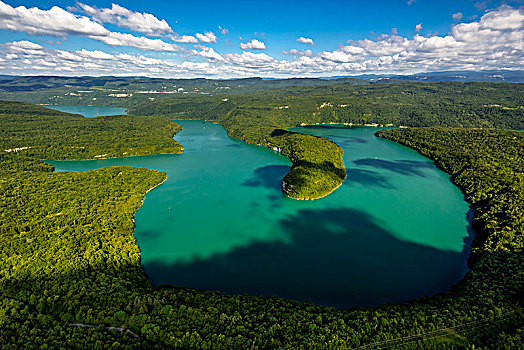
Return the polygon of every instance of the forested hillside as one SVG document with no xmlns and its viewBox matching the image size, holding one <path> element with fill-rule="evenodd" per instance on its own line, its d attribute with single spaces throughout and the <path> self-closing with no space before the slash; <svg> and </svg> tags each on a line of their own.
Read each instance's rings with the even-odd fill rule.
<svg viewBox="0 0 524 350">
<path fill-rule="evenodd" d="M 468 130 L 453 128 L 414 128 L 385 131 L 378 134 L 413 147 L 437 162 L 453 179 L 476 209 L 475 224 L 478 233 L 470 271 L 462 281 L 448 292 L 398 305 L 342 310 L 276 298 L 224 294 L 165 286 L 153 287 L 140 266 L 139 252 L 133 237 L 133 217 L 146 191 L 165 179 L 161 172 L 125 167 L 117 167 L 77 173 L 54 173 L 39 160 L 50 155 L 63 159 L 78 156 L 66 147 L 53 147 L 63 136 L 67 147 L 84 145 L 73 136 L 79 132 L 82 142 L 90 142 L 89 157 L 105 152 L 107 140 L 132 125 L 137 129 L 128 137 L 147 151 L 162 150 L 163 141 L 176 127 L 163 118 L 140 118 L 130 121 L 124 117 L 86 119 L 67 114 L 45 115 L 48 110 L 9 103 L 2 105 L 0 136 L 4 149 L 27 146 L 31 148 L 3 153 L 0 175 L 0 345 L 6 349 L 39 348 L 185 348 L 206 349 L 219 348 L 352 349 L 395 348 L 422 349 L 431 348 L 520 349 L 524 341 L 524 255 L 522 251 L 523 139 L 522 131 Z M 318 154 L 300 135 L 286 132 L 288 126 L 309 122 L 321 114 L 310 116 L 294 111 L 287 122 L 277 108 L 282 101 L 276 100 L 265 109 L 235 107 L 222 122 L 230 133 L 241 133 L 249 142 L 271 141 L 273 146 L 297 152 L 296 143 L 304 143 L 304 153 L 295 156 L 302 159 L 333 156 Z M 134 141 L 132 135 L 140 135 L 145 129 L 158 137 Z M 492 115 L 482 114 L 483 119 L 494 123 Z M 31 129 L 41 135 L 29 135 Z M 255 98 L 249 103 L 260 104 Z"/>
<path fill-rule="evenodd" d="M 345 171 L 342 159 L 342 149 L 324 139 L 307 135 L 298 135 L 285 129 L 305 124 L 332 123 L 408 126 L 435 126 L 524 129 L 524 88 L 521 84 L 463 83 L 446 82 L 433 84 L 423 83 L 410 83 L 359 85 L 347 83 L 325 86 L 291 87 L 254 93 L 223 96 L 196 96 L 174 97 L 157 100 L 129 109 L 129 115 L 160 115 L 183 119 L 206 119 L 222 124 L 230 136 L 252 143 L 279 150 L 291 159 L 294 165 L 283 181 L 283 188 L 291 197 L 304 199 L 317 198 L 327 195 L 339 186 L 345 178 Z"/>
<path fill-rule="evenodd" d="M 181 153 L 184 148 L 173 139 L 173 135 L 180 130 L 180 126 L 162 117 L 131 117 L 126 115 L 91 118 L 59 112 L 51 109 L 22 103 L 0 101 L 0 116 L 2 137 L 0 139 L 0 161 L 5 161 L 6 157 L 46 159 L 92 159 L 151 154 L 164 153 Z"/>
<path fill-rule="evenodd" d="M 49 76 L 29 76 L 25 77 L 12 77 L 5 79 L 0 79 L 0 100 L 9 100 L 27 102 L 36 104 L 85 105 L 131 107 L 136 106 L 142 103 L 168 96 L 181 95 L 232 94 L 254 92 L 291 86 L 331 85 L 342 82 L 349 82 L 353 84 L 369 84 L 369 81 L 355 78 L 324 79 L 316 78 L 299 78 L 266 80 L 259 78 L 230 79 L 224 80 L 198 79 L 173 79 L 138 77 L 71 77 Z"/>
<path fill-rule="evenodd" d="M 295 126 L 305 123 L 309 124 L 333 122 L 340 123 L 367 124 L 373 123 L 412 126 L 480 127 L 485 128 L 524 129 L 524 84 L 444 82 L 442 83 L 409 83 L 358 85 L 344 83 L 329 86 L 291 87 L 248 94 L 241 94 L 226 96 L 181 96 L 155 100 L 131 109 L 130 113 L 137 115 L 168 115 L 174 117 L 185 117 L 217 119 L 223 120 L 232 109 L 237 113 L 247 112 L 245 124 L 249 122 L 259 125 L 274 126 L 273 124 Z"/>
</svg>

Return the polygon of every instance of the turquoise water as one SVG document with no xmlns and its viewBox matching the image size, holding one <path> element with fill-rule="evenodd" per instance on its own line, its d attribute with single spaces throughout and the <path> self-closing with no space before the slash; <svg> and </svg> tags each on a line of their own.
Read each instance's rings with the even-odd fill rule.
<svg viewBox="0 0 524 350">
<path fill-rule="evenodd" d="M 298 201 L 286 197 L 280 190 L 280 182 L 291 164 L 287 158 L 266 148 L 250 145 L 228 137 L 221 126 L 201 121 L 177 121 L 184 129 L 175 137 L 185 148 L 183 155 L 160 155 L 86 161 L 51 161 L 58 171 L 85 170 L 114 165 L 139 166 L 166 171 L 168 177 L 165 183 L 148 193 L 142 206 L 136 214 L 135 236 L 140 247 L 143 267 L 153 282 L 233 293 L 245 293 L 257 295 L 273 295 L 338 307 L 373 305 L 389 302 L 400 302 L 446 290 L 462 278 L 467 269 L 466 262 L 472 237 L 469 218 L 471 212 L 460 191 L 449 181 L 449 176 L 436 168 L 432 162 L 410 149 L 374 136 L 375 128 L 310 127 L 298 128 L 303 132 L 331 138 L 344 148 L 348 178 L 342 186 L 329 196 L 315 201 Z"/>
<path fill-rule="evenodd" d="M 126 114 L 126 108 L 118 107 L 96 106 L 81 106 L 59 105 L 41 105 L 48 108 L 49 108 L 58 110 L 64 112 L 83 115 L 85 117 L 93 117 L 111 115 L 119 115 Z"/>
</svg>

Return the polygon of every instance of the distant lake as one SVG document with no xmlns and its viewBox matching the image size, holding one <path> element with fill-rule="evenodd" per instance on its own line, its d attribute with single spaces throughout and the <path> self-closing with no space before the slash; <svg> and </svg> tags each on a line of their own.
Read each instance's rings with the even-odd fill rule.
<svg viewBox="0 0 524 350">
<path fill-rule="evenodd" d="M 115 115 L 121 115 L 126 114 L 127 108 L 118 107 L 96 106 L 81 106 L 59 105 L 41 105 L 44 107 L 64 112 L 75 114 L 79 114 L 89 118 L 94 117 L 100 116 Z"/>
<path fill-rule="evenodd" d="M 460 190 L 451 183 L 448 175 L 437 169 L 431 161 L 409 148 L 374 136 L 377 128 L 353 127 L 302 127 L 294 130 L 332 139 L 344 148 L 344 160 L 349 173 L 345 183 L 331 195 L 315 201 L 299 201 L 288 198 L 281 192 L 280 183 L 291 164 L 288 158 L 266 148 L 248 144 L 229 137 L 221 126 L 202 121 L 177 121 L 184 129 L 174 137 L 186 148 L 182 155 L 160 155 L 86 161 L 51 161 L 58 171 L 85 170 L 114 165 L 139 166 L 166 171 L 168 178 L 166 182 L 147 194 L 143 204 L 136 214 L 135 237 L 140 248 L 142 265 L 152 282 L 232 293 L 246 293 L 256 295 L 274 295 L 297 300 L 308 300 L 323 305 L 346 307 L 401 302 L 447 290 L 461 279 L 467 270 L 466 262 L 473 234 L 470 227 L 471 211 Z"/>
</svg>

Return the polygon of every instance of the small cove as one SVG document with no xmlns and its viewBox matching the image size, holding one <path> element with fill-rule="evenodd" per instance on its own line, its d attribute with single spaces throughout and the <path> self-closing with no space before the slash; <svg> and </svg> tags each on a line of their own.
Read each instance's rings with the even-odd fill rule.
<svg viewBox="0 0 524 350">
<path fill-rule="evenodd" d="M 184 154 L 133 157 L 87 161 L 51 161 L 58 171 L 85 170 L 114 165 L 138 166 L 166 171 L 168 178 L 166 182 L 146 195 L 143 205 L 136 214 L 135 236 L 141 251 L 142 265 L 153 282 L 233 293 L 247 293 L 257 295 L 274 295 L 339 307 L 375 305 L 387 302 L 400 302 L 444 291 L 461 279 L 467 269 L 466 261 L 472 236 L 468 218 L 471 212 L 460 191 L 449 181 L 449 176 L 436 168 L 432 162 L 411 149 L 373 136 L 377 128 L 316 126 L 296 128 L 297 131 L 330 138 L 343 147 L 348 176 L 344 184 L 328 197 L 313 201 L 297 201 L 286 197 L 280 190 L 280 182 L 291 164 L 287 158 L 266 148 L 250 145 L 228 137 L 222 126 L 202 121 L 177 121 L 184 129 L 174 138 L 186 147 Z"/>
</svg>

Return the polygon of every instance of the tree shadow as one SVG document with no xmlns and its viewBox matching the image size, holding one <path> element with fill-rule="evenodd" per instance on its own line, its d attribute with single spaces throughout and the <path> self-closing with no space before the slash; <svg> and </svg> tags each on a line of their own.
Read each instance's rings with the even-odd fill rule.
<svg viewBox="0 0 524 350">
<path fill-rule="evenodd" d="M 280 188 L 281 182 L 283 178 L 290 169 L 290 166 L 280 165 L 269 165 L 267 166 L 260 167 L 254 170 L 252 177 L 244 181 L 242 185 L 244 186 L 251 187 Z"/>
<path fill-rule="evenodd" d="M 360 166 L 368 166 L 391 171 L 402 175 L 417 176 L 425 177 L 427 176 L 422 169 L 428 169 L 433 168 L 436 166 L 432 163 L 420 161 L 402 160 L 392 161 L 379 159 L 369 158 L 361 158 L 363 159 L 354 160 L 353 163 Z"/>
<path fill-rule="evenodd" d="M 382 188 L 395 189 L 396 187 L 390 183 L 387 177 L 377 172 L 370 170 L 358 169 L 353 168 L 349 169 L 346 169 L 347 177 L 343 184 L 348 185 L 352 185 L 354 182 L 367 187 L 374 186 Z"/>
<path fill-rule="evenodd" d="M 156 261 L 143 266 L 153 283 L 169 283 L 181 286 L 232 293 L 245 293 L 256 295 L 277 296 L 298 300 L 308 300 L 318 304 L 339 307 L 374 305 L 390 302 L 402 302 L 426 295 L 430 295 L 446 290 L 462 278 L 467 268 L 466 263 L 468 249 L 459 253 L 440 250 L 431 247 L 400 240 L 378 224 L 375 219 L 364 212 L 352 209 L 303 210 L 292 216 L 282 220 L 280 224 L 287 237 L 281 241 L 258 242 L 204 259 L 197 259 L 191 262 L 170 264 L 162 261 Z"/>
</svg>

